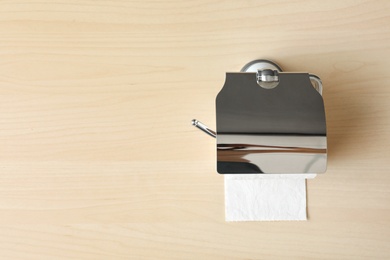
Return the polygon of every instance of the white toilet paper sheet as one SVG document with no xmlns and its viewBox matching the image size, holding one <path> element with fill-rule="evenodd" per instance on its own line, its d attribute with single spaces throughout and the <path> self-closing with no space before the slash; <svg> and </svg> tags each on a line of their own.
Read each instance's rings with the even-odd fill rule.
<svg viewBox="0 0 390 260">
<path fill-rule="evenodd" d="M 306 178 L 314 178 L 316 174 L 231 174 L 225 174 L 225 217 L 226 221 L 272 221 L 295 220 L 307 220 L 306 203 Z"/>
</svg>

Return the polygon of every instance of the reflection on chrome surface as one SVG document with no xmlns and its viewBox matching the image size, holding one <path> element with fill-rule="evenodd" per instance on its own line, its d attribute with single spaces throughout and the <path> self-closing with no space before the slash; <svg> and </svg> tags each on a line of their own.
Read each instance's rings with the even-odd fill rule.
<svg viewBox="0 0 390 260">
<path fill-rule="evenodd" d="M 233 135 L 224 135 L 222 134 L 217 136 L 217 159 L 218 163 L 217 168 L 220 173 L 233 173 L 231 168 L 234 161 L 234 167 L 238 172 L 267 173 L 317 173 L 326 171 L 326 159 L 327 155 L 326 144 L 326 137 L 322 136 L 273 136 Z M 234 143 L 228 143 L 234 140 Z"/>
<path fill-rule="evenodd" d="M 313 86 L 308 73 L 279 73 L 279 83 L 274 89 L 264 89 L 256 83 L 256 73 L 227 73 L 225 85 L 218 95 L 216 100 L 217 118 L 217 172 L 223 173 L 325 173 L 327 162 L 327 147 L 325 113 L 323 100 L 321 95 Z"/>
</svg>

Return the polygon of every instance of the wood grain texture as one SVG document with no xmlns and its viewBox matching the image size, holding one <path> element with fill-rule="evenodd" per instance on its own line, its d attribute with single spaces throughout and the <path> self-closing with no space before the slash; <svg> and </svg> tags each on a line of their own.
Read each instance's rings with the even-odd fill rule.
<svg viewBox="0 0 390 260">
<path fill-rule="evenodd" d="M 130 1 L 34 1 L 0 1 L 0 259 L 390 259 L 390 254 L 390 89 L 390 1 L 385 1 Z M 245 63 L 258 58 L 270 58 L 277 62 L 287 71 L 310 71 L 323 79 L 329 137 L 329 163 L 327 173 L 307 182 L 309 222 L 274 222 L 228 223 L 224 222 L 223 178 L 215 173 L 215 141 L 193 128 L 189 122 L 195 117 L 215 128 L 215 96 L 223 85 L 225 72 L 239 70 Z"/>
</svg>

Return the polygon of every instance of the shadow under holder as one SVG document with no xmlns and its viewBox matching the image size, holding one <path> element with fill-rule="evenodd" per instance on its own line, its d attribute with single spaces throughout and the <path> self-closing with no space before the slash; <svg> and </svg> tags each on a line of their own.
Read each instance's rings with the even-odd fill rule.
<svg viewBox="0 0 390 260">
<path fill-rule="evenodd" d="M 255 60 L 245 65 L 241 71 L 236 73 L 227 73 L 225 83 L 222 89 L 218 94 L 216 100 L 216 118 L 217 132 L 212 130 L 202 123 L 194 119 L 191 123 L 211 136 L 216 137 L 217 159 L 217 172 L 223 174 L 235 174 L 258 173 L 272 174 L 297 173 L 322 173 L 326 171 L 327 161 L 327 149 L 326 122 L 324 104 L 322 96 L 322 84 L 320 78 L 312 74 L 304 73 L 286 73 L 274 62 L 267 60 Z"/>
</svg>

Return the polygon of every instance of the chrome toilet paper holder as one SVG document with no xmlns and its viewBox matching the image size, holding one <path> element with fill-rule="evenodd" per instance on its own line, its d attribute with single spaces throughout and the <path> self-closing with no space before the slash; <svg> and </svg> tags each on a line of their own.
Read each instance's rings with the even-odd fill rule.
<svg viewBox="0 0 390 260">
<path fill-rule="evenodd" d="M 322 173 L 326 171 L 327 161 L 327 137 L 325 111 L 322 95 L 322 83 L 319 77 L 313 74 L 284 72 L 276 63 L 268 60 L 255 60 L 245 65 L 239 73 L 226 73 L 226 80 L 216 99 L 216 131 L 212 130 L 196 119 L 191 122 L 197 127 L 216 139 L 217 159 L 217 172 L 221 174 L 234 174 L 257 173 L 271 174 L 282 173 Z"/>
</svg>

